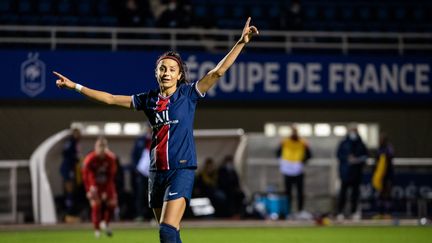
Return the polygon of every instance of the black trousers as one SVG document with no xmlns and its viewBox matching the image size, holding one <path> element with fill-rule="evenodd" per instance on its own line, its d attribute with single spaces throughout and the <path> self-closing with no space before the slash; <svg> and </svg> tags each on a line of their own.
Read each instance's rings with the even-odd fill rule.
<svg viewBox="0 0 432 243">
<path fill-rule="evenodd" d="M 285 191 L 288 201 L 288 208 L 290 212 L 291 210 L 290 204 L 291 206 L 292 204 L 292 187 L 295 186 L 297 191 L 297 207 L 298 211 L 302 211 L 303 210 L 304 200 L 304 174 L 301 174 L 297 176 L 289 176 L 285 175 L 284 177 L 285 187 Z"/>
<path fill-rule="evenodd" d="M 338 214 L 343 213 L 344 211 L 348 194 L 348 191 L 350 191 L 350 202 L 351 206 L 350 211 L 351 214 L 355 213 L 357 210 L 360 193 L 360 186 L 362 178 L 363 172 L 362 174 L 362 169 L 363 165 L 354 165 L 350 167 L 347 179 L 341 181 L 341 187 L 339 195 L 338 208 Z"/>
</svg>

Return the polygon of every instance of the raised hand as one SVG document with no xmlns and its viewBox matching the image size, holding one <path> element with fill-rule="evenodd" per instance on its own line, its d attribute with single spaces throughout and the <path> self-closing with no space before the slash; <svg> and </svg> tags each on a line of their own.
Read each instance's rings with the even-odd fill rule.
<svg viewBox="0 0 432 243">
<path fill-rule="evenodd" d="M 54 71 L 53 74 L 57 76 L 56 84 L 58 88 L 63 88 L 74 89 L 75 87 L 75 83 L 66 77 L 57 72 Z"/>
<path fill-rule="evenodd" d="M 244 27 L 241 38 L 240 37 L 240 42 L 245 44 L 249 42 L 251 39 L 253 35 L 258 35 L 259 33 L 258 29 L 254 26 L 249 26 L 251 20 L 251 16 L 250 18 L 249 16 Z"/>
</svg>

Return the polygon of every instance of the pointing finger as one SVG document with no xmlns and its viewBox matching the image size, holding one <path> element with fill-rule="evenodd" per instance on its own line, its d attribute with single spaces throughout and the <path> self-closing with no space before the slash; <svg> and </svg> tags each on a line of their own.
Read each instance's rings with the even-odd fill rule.
<svg viewBox="0 0 432 243">
<path fill-rule="evenodd" d="M 251 17 L 248 17 L 248 18 L 245 25 L 246 28 L 249 27 L 250 21 L 251 21 Z"/>
<path fill-rule="evenodd" d="M 55 71 L 53 71 L 53 74 L 60 78 L 65 79 L 65 77 L 59 73 Z"/>
</svg>

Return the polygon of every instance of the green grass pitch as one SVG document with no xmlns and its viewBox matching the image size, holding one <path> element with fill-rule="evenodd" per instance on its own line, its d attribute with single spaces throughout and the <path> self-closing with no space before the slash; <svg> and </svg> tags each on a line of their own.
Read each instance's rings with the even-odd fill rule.
<svg viewBox="0 0 432 243">
<path fill-rule="evenodd" d="M 405 227 L 334 227 L 274 228 L 189 228 L 181 230 L 183 243 L 297 243 L 407 243 L 428 243 L 432 242 L 432 227 L 417 227 L 413 226 Z M 16 231 L 8 231 L 0 232 L 0 242 L 5 243 L 22 243 L 26 242 L 35 243 L 82 243 L 99 242 L 122 243 L 158 243 L 158 229 L 114 229 L 114 235 L 111 239 L 104 235 L 99 239 L 95 239 L 92 230 L 42 230 L 34 231 L 30 230 Z"/>
</svg>

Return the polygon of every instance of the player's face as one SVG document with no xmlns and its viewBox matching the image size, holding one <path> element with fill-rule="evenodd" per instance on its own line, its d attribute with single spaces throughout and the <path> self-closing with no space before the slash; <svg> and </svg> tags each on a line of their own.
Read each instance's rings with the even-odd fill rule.
<svg viewBox="0 0 432 243">
<path fill-rule="evenodd" d="M 95 144 L 95 151 L 96 155 L 100 157 L 104 156 L 107 146 L 107 145 L 105 140 L 97 140 Z"/>
<path fill-rule="evenodd" d="M 180 68 L 178 64 L 175 60 L 169 59 L 162 59 L 158 64 L 157 66 L 156 75 L 158 83 L 161 88 L 168 89 L 177 86 L 177 82 L 181 79 L 181 75 Z"/>
</svg>

